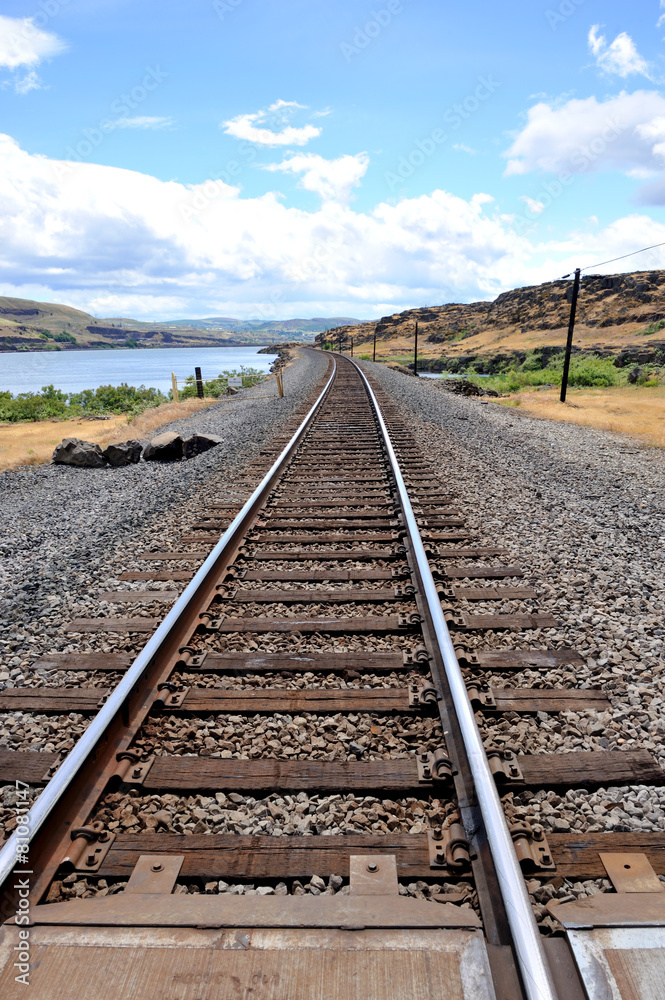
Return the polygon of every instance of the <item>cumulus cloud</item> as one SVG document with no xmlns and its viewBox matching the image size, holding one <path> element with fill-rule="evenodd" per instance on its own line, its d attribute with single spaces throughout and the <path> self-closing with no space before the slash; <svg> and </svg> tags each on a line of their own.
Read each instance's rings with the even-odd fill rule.
<svg viewBox="0 0 665 1000">
<path fill-rule="evenodd" d="M 499 213 L 488 194 L 478 194 L 467 200 L 441 190 L 392 204 L 383 202 L 363 213 L 332 199 L 310 212 L 288 206 L 277 192 L 245 198 L 238 188 L 213 180 L 190 186 L 115 167 L 52 160 L 25 152 L 11 137 L 0 135 L 0 240 L 4 249 L 0 263 L 0 293 L 68 303 L 102 315 L 132 314 L 152 318 L 221 314 L 251 318 L 302 315 L 356 315 L 371 318 L 417 304 L 487 299 L 514 285 L 540 282 L 578 265 L 582 250 L 610 256 L 665 239 L 665 227 L 638 215 L 602 233 L 578 233 L 565 242 L 534 245 L 513 230 L 513 220 Z"/>
<path fill-rule="evenodd" d="M 134 117 L 122 117 L 115 120 L 110 123 L 113 127 L 122 129 L 157 130 L 172 127 L 174 123 L 172 117 L 146 116 L 136 116 Z"/>
<path fill-rule="evenodd" d="M 600 26 L 596 24 L 590 28 L 588 39 L 589 49 L 595 58 L 597 66 L 608 75 L 618 75 L 624 78 L 633 74 L 649 77 L 650 73 L 648 63 L 638 52 L 633 40 L 626 32 L 621 32 L 608 46 L 606 37 L 599 34 Z"/>
<path fill-rule="evenodd" d="M 279 99 L 268 107 L 257 112 L 237 116 L 223 123 L 225 133 L 239 139 L 258 144 L 272 147 L 290 145 L 303 146 L 321 134 L 321 129 L 310 124 L 298 127 L 289 124 L 292 115 L 297 111 L 306 107 L 295 102 Z"/>
<path fill-rule="evenodd" d="M 529 110 L 526 124 L 504 155 L 508 159 L 505 175 L 520 175 L 536 170 L 555 173 L 563 171 L 574 173 L 605 170 L 619 170 L 636 177 L 635 172 L 659 173 L 665 166 L 665 99 L 657 91 L 638 91 L 632 94 L 623 93 L 600 102 L 594 97 L 570 100 L 559 106 L 540 102 Z"/>
<path fill-rule="evenodd" d="M 32 18 L 16 18 L 0 15 L 0 66 L 13 69 L 23 66 L 34 66 L 44 59 L 63 52 L 67 46 L 55 35 L 42 30 L 34 25 Z"/>
<path fill-rule="evenodd" d="M 12 81 L 16 93 L 25 94 L 42 86 L 35 67 L 43 60 L 64 51 L 66 47 L 63 41 L 54 34 L 42 30 L 35 25 L 32 18 L 16 18 L 0 15 L 0 67 L 13 71 Z M 22 76 L 19 71 L 24 66 L 29 70 Z"/>
<path fill-rule="evenodd" d="M 298 186 L 319 195 L 323 201 L 335 201 L 346 203 L 350 200 L 353 188 L 358 186 L 369 165 L 369 156 L 364 152 L 353 155 L 344 155 L 335 159 L 327 159 L 319 155 L 311 153 L 296 154 L 278 164 L 265 165 L 266 170 L 302 175 Z"/>
</svg>

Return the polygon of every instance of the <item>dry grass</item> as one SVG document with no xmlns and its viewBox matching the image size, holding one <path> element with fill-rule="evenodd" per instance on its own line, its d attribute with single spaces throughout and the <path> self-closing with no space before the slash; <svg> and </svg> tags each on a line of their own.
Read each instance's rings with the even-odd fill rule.
<svg viewBox="0 0 665 1000">
<path fill-rule="evenodd" d="M 82 418 L 71 420 L 52 420 L 21 423 L 0 423 L 0 471 L 18 466 L 40 464 L 50 461 L 55 446 L 65 437 L 75 437 L 104 446 L 134 438 L 145 438 L 165 424 L 189 415 L 214 403 L 214 399 L 188 399 L 178 403 L 168 403 L 148 410 L 131 420 L 124 415 L 112 417 L 108 420 L 93 420 Z"/>
<path fill-rule="evenodd" d="M 523 390 L 495 401 L 500 405 L 515 405 L 532 415 L 545 419 L 569 422 L 604 430 L 626 434 L 646 444 L 665 448 L 665 387 L 626 387 L 591 389 L 568 389 L 566 404 L 559 402 L 559 389 L 535 390 Z"/>
</svg>

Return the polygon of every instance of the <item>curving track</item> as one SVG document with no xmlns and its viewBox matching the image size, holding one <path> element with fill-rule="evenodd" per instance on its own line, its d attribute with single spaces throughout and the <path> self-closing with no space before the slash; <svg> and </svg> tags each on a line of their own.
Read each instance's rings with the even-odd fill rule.
<svg viewBox="0 0 665 1000">
<path fill-rule="evenodd" d="M 72 621 L 71 632 L 153 633 L 134 662 L 122 654 L 55 654 L 40 663 L 58 669 L 124 671 L 100 709 L 98 687 L 13 689 L 0 694 L 0 708 L 44 712 L 78 711 L 93 716 L 85 733 L 63 763 L 40 753 L 0 753 L 0 778 L 44 788 L 27 819 L 0 853 L 5 923 L 0 951 L 0 995 L 59 1000 L 91 994 L 109 1000 L 131 993 L 147 998 L 247 998 L 267 1000 L 330 998 L 583 998 L 575 956 L 589 996 L 650 997 L 627 958 L 617 972 L 606 954 L 633 954 L 616 939 L 639 891 L 651 959 L 661 961 L 664 911 L 652 868 L 663 871 L 664 837 L 554 834 L 505 822 L 501 797 L 516 790 L 662 782 L 662 771 L 645 751 L 514 755 L 499 745 L 483 747 L 476 714 L 556 712 L 577 706 L 607 708 L 604 692 L 489 685 L 484 676 L 581 662 L 574 650 L 547 648 L 547 630 L 557 623 L 534 606 L 535 594 L 504 550 L 473 545 L 450 489 L 416 451 L 390 400 L 377 391 L 350 360 L 335 360 L 320 395 L 265 458 L 276 459 L 241 510 L 213 506 L 182 540 L 182 550 L 143 553 L 145 570 L 124 573 L 127 588 L 101 596 L 121 610 L 117 617 Z M 579 902 L 552 909 L 570 935 L 543 936 L 535 923 L 525 878 L 582 877 L 608 872 L 618 889 L 581 914 Z M 518 650 L 501 645 L 502 633 L 525 630 L 535 648 Z M 571 929 L 584 921 L 616 936 L 609 945 Z M 156 580 L 187 581 L 181 597 L 149 589 Z M 225 532 L 196 573 L 186 568 L 206 551 L 221 529 Z M 16 981 L 15 951 L 26 956 L 27 981 Z M 175 602 L 163 621 L 158 610 L 165 594 Z M 156 608 L 154 617 L 131 615 L 136 606 Z M 16 855 L 29 827 L 29 854 Z M 15 912 L 29 912 L 29 921 L 16 927 Z M 16 884 L 31 888 L 24 905 Z"/>
</svg>

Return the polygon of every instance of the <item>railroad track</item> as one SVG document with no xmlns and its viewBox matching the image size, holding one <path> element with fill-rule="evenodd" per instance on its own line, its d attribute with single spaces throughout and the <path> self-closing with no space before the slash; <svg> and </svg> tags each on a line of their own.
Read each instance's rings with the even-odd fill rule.
<svg viewBox="0 0 665 1000">
<path fill-rule="evenodd" d="M 582 663 L 576 650 L 547 647 L 556 619 L 540 612 L 522 566 L 504 549 L 477 544 L 464 526 L 463 502 L 417 450 L 391 399 L 370 385 L 351 360 L 333 360 L 320 394 L 247 472 L 248 502 L 241 508 L 215 504 L 181 537 L 182 549 L 137 553 L 145 568 L 121 574 L 123 588 L 99 596 L 119 614 L 66 622 L 71 633 L 151 634 L 137 658 L 124 653 L 49 654 L 32 665 L 57 670 L 122 672 L 117 687 L 19 688 L 0 692 L 0 710 L 59 714 L 76 711 L 92 720 L 66 759 L 41 752 L 0 751 L 0 781 L 43 790 L 0 854 L 4 924 L 0 957 L 0 995 L 61 1000 L 91 993 L 104 1000 L 122 996 L 294 1000 L 314 998 L 551 998 L 652 996 L 640 976 L 663 960 L 665 909 L 657 875 L 665 872 L 665 837 L 660 834 L 549 834 L 524 822 L 508 826 L 501 803 L 510 792 L 663 782 L 663 772 L 646 750 L 513 754 L 501 744 L 483 745 L 475 717 L 609 707 L 603 690 L 511 686 L 510 675 Z M 545 937 L 536 926 L 526 882 L 609 877 L 618 891 L 550 907 L 564 933 Z M 184 585 L 184 592 L 150 589 L 153 581 Z M 524 632 L 518 649 L 501 637 Z M 634 965 L 635 942 L 650 953 Z"/>
</svg>

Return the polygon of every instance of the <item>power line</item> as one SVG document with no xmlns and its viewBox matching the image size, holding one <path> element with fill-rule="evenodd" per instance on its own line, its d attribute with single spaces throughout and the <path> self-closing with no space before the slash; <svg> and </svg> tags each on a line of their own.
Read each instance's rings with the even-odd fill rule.
<svg viewBox="0 0 665 1000">
<path fill-rule="evenodd" d="M 621 260 L 640 253 L 649 250 L 665 246 L 664 242 L 659 244 L 653 245 L 615 258 L 581 268 L 580 271 L 585 271 L 595 267 L 603 266 L 606 264 Z M 570 273 L 561 277 L 566 278 L 570 276 Z"/>
</svg>

